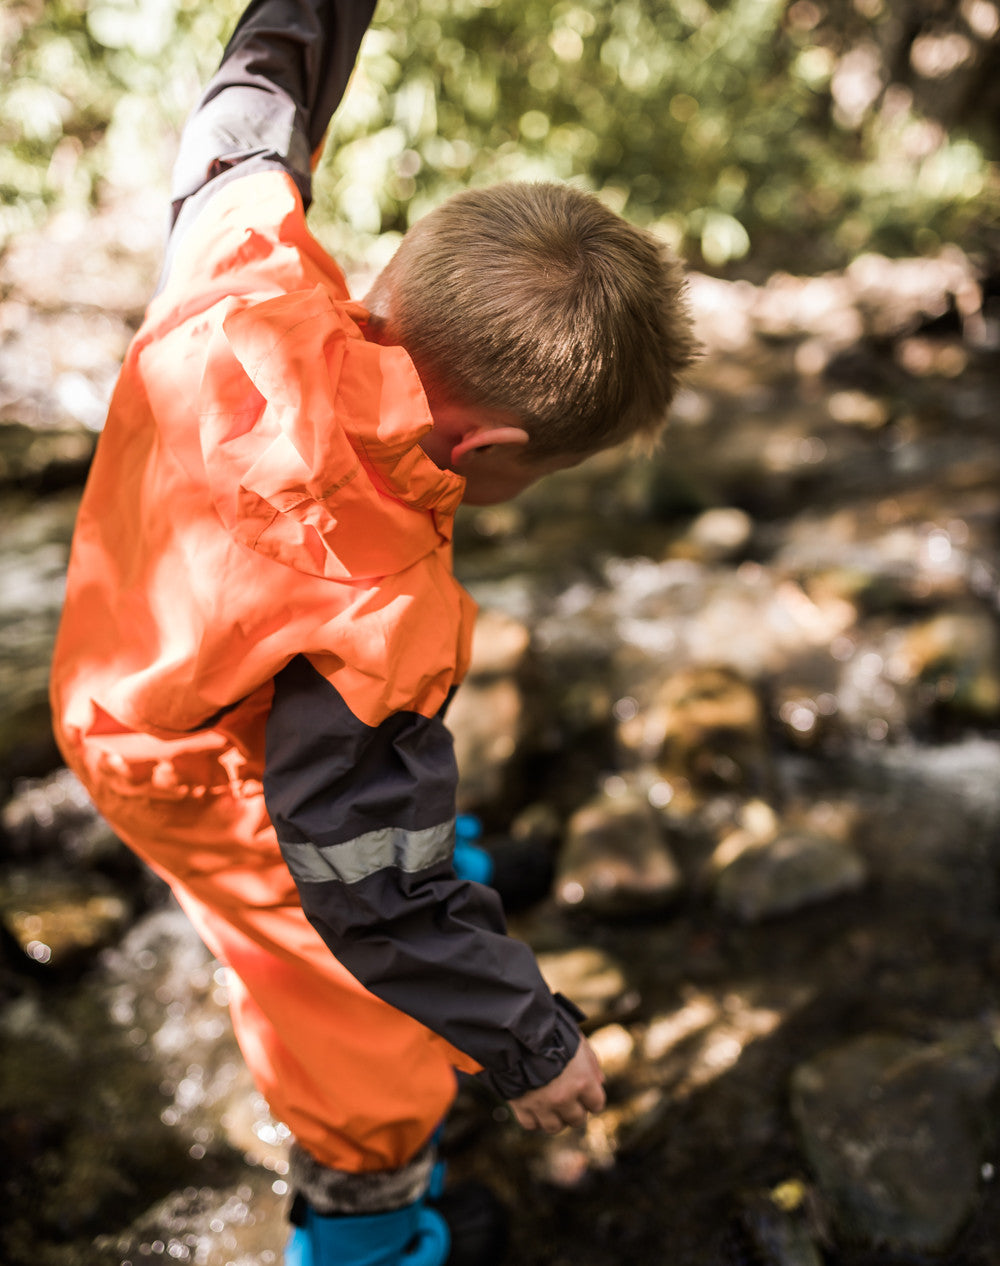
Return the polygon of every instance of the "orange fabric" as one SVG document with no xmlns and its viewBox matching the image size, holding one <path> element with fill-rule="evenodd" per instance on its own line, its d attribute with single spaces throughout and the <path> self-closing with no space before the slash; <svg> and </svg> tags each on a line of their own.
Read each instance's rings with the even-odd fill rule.
<svg viewBox="0 0 1000 1266">
<path fill-rule="evenodd" d="M 98 769 L 88 766 L 89 749 L 72 760 L 83 781 L 94 788 L 96 804 L 127 843 L 169 882 L 210 951 L 232 968 L 231 1009 L 235 1033 L 254 1079 L 276 1116 L 287 1124 L 299 1142 L 324 1164 L 352 1172 L 399 1167 L 425 1144 L 449 1107 L 455 1092 L 455 1067 L 476 1071 L 475 1063 L 414 1020 L 377 999 L 341 967 L 303 915 L 294 884 L 283 861 L 257 785 L 249 780 L 240 788 L 178 799 L 170 790 L 147 787 L 145 795 L 112 791 Z"/>
<path fill-rule="evenodd" d="M 267 682 L 294 653 L 311 654 L 359 718 L 371 725 L 403 707 L 433 715 L 466 669 L 474 608 L 451 574 L 451 522 L 464 482 L 430 463 L 416 443 L 432 423 L 420 382 L 405 351 L 366 343 L 356 323 L 364 310 L 333 296 L 343 293 L 342 275 L 307 236 L 297 191 L 286 176 L 269 173 L 232 182 L 209 204 L 176 258 L 169 287 L 154 302 L 126 360 L 79 516 L 53 680 L 67 727 L 85 736 L 95 723 L 95 703 L 130 730 L 170 737 L 194 728 Z M 236 297 L 223 295 L 220 280 L 228 275 Z"/>
<path fill-rule="evenodd" d="M 273 676 L 296 654 L 307 654 L 364 723 L 374 726 L 400 708 L 434 715 L 467 668 L 474 607 L 451 573 L 451 522 L 464 482 L 432 465 L 418 446 L 432 419 L 416 372 L 404 351 L 364 341 L 364 309 L 348 300 L 343 275 L 308 234 L 298 193 L 288 176 L 271 172 L 233 181 L 211 200 L 180 245 L 167 287 L 154 301 L 129 351 L 81 505 L 52 673 L 53 711 L 61 747 L 116 830 L 171 883 L 210 947 L 239 973 L 233 1019 L 252 1071 L 276 1113 L 321 1161 L 349 1170 L 399 1165 L 423 1144 L 454 1092 L 452 1065 L 477 1067 L 428 1030 L 369 995 L 333 958 L 305 920 L 262 804 L 263 735 Z"/>
</svg>

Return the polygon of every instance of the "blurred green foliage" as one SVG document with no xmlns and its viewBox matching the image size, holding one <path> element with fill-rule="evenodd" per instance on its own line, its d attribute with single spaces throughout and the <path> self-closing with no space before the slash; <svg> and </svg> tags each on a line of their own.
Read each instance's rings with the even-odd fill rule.
<svg viewBox="0 0 1000 1266">
<path fill-rule="evenodd" d="M 414 219 L 456 189 L 504 178 L 571 180 L 595 191 L 630 218 L 649 225 L 697 264 L 718 270 L 739 265 L 807 271 L 840 264 L 863 250 L 928 254 L 947 240 L 997 255 L 1000 206 L 998 0 L 568 0 L 382 0 L 349 95 L 337 118 L 316 189 L 315 220 L 336 250 L 378 264 Z M 9 236 L 54 206 L 93 199 L 107 185 L 162 181 L 172 139 L 242 5 L 236 0 L 10 0 L 0 15 L 2 233 Z"/>
</svg>

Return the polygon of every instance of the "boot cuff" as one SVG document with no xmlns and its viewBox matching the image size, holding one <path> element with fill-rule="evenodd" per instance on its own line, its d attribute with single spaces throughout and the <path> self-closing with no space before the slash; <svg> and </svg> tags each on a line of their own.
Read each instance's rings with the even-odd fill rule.
<svg viewBox="0 0 1000 1266">
<path fill-rule="evenodd" d="M 300 1146 L 293 1142 L 289 1158 L 289 1184 L 320 1216 L 368 1214 L 400 1209 L 415 1202 L 427 1189 L 436 1157 L 435 1148 L 429 1144 L 405 1165 L 397 1169 L 356 1173 L 331 1169 L 321 1164 Z"/>
</svg>

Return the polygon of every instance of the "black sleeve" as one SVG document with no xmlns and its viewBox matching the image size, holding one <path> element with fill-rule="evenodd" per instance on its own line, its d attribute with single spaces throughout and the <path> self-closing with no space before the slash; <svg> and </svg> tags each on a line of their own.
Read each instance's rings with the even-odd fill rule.
<svg viewBox="0 0 1000 1266">
<path fill-rule="evenodd" d="M 218 69 L 187 122 L 181 140 L 172 183 L 172 244 L 215 191 L 234 177 L 268 168 L 285 169 L 296 183 L 307 207 L 311 197 L 311 158 L 321 144 L 328 122 L 343 96 L 376 0 L 252 0 L 237 24 Z"/>
<path fill-rule="evenodd" d="M 484 1079 L 505 1099 L 552 1081 L 576 1051 L 580 1035 L 567 1004 L 553 996 L 541 977 L 532 951 L 507 935 L 500 900 L 490 888 L 457 879 L 453 870 L 455 766 L 451 738 L 442 720 L 401 711 L 374 728 L 356 718 L 334 687 L 300 656 L 278 675 L 268 728 L 264 796 L 286 860 L 298 886 L 306 914 L 340 962 L 370 991 L 423 1023 L 484 1066 Z"/>
</svg>

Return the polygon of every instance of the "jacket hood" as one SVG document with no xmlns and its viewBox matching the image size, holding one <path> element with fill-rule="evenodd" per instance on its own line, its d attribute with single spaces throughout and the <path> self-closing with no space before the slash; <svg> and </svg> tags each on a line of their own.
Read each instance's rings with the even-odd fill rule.
<svg viewBox="0 0 1000 1266">
<path fill-rule="evenodd" d="M 225 525 L 241 544 L 306 573 L 333 579 L 361 580 L 402 571 L 451 538 L 452 519 L 465 487 L 461 477 L 435 467 L 418 444 L 433 422 L 416 370 L 404 349 L 366 342 L 357 324 L 367 315 L 361 304 L 333 299 L 323 286 L 313 288 L 256 302 L 241 297 L 225 301 L 222 321 L 215 324 L 198 406 L 202 454 L 213 501 Z"/>
</svg>

